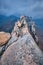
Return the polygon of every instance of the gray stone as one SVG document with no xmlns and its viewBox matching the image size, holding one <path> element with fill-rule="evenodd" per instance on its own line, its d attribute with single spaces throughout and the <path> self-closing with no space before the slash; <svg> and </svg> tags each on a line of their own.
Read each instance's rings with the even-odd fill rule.
<svg viewBox="0 0 43 65">
<path fill-rule="evenodd" d="M 13 36 L 9 41 L 6 46 L 6 49 L 13 43 L 17 41 L 18 38 L 15 36 Z"/>
<path fill-rule="evenodd" d="M 5 50 L 5 46 L 6 45 L 0 47 L 0 58 L 1 56 Z"/>
<path fill-rule="evenodd" d="M 24 35 L 23 37 L 17 40 L 16 45 L 15 42 L 13 44 L 9 46 L 8 48 L 3 55 L 1 59 L 2 65 L 6 65 L 6 62 L 8 65 L 40 65 L 40 64 L 43 65 L 42 61 L 43 62 L 43 54 L 40 49 L 37 46 L 30 34 Z M 31 43 L 28 40 L 31 40 Z M 40 58 L 40 57 L 42 57 Z M 27 45 L 28 44 L 28 45 Z M 31 52 L 30 51 L 31 51 Z M 30 53 L 30 54 L 29 54 Z M 42 59 L 41 59 L 42 58 Z"/>
</svg>

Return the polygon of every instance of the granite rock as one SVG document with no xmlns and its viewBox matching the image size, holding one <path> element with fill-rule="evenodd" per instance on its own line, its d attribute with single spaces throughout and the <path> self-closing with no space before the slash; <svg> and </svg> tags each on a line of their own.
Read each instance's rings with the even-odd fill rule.
<svg viewBox="0 0 43 65">
<path fill-rule="evenodd" d="M 30 34 L 30 33 L 27 34 L 23 36 L 23 37 L 18 39 L 17 42 L 15 42 L 7 48 L 7 49 L 4 53 L 1 59 L 1 61 L 2 65 L 7 65 L 5 64 L 12 65 L 43 65 L 43 54 L 36 44 L 31 35 Z"/>
<path fill-rule="evenodd" d="M 10 38 L 11 37 L 10 33 L 2 32 L 0 32 L 0 46 L 2 46 L 6 44 Z"/>
</svg>

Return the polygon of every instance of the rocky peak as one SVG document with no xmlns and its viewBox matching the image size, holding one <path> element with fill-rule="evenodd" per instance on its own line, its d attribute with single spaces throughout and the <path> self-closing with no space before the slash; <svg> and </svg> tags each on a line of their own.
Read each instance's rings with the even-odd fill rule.
<svg viewBox="0 0 43 65">
<path fill-rule="evenodd" d="M 15 32 L 17 36 L 21 36 L 21 33 L 23 37 L 24 34 L 27 34 L 29 29 L 28 30 L 28 25 L 25 19 L 24 18 L 26 17 L 22 18 L 17 22 L 15 23 L 14 30 L 13 28 L 12 34 L 15 34 Z"/>
<path fill-rule="evenodd" d="M 29 19 L 29 17 L 23 16 L 21 16 L 19 21 L 16 22 L 14 28 L 12 32 L 12 36 L 14 34 L 16 34 L 16 36 L 22 36 L 30 32 L 34 39 L 34 40 L 38 42 L 35 30 L 35 25 L 34 21 L 30 20 L 32 21 L 27 20 Z"/>
<path fill-rule="evenodd" d="M 31 23 L 34 21 L 30 20 L 32 21 L 27 21 L 27 17 L 26 16 L 22 16 L 19 21 L 16 22 L 13 30 L 12 31 L 11 35 L 11 39 L 10 39 L 5 47 L 5 51 L 2 56 L 1 59 L 0 64 L 5 65 L 43 65 L 43 52 L 40 50 L 35 41 L 38 39 L 36 39 L 37 37 L 35 31 L 34 23 Z"/>
</svg>

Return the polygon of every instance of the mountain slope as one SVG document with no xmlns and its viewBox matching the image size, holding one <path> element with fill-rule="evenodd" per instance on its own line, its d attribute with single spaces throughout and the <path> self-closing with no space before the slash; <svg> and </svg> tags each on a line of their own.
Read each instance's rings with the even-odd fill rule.
<svg viewBox="0 0 43 65">
<path fill-rule="evenodd" d="M 21 20 L 16 22 L 13 30 L 12 31 L 11 36 L 12 36 L 8 43 L 7 44 L 5 48 L 7 49 L 5 51 L 1 58 L 1 64 L 3 65 L 7 65 L 5 64 L 10 65 L 43 65 L 43 53 L 39 48 L 33 38 L 31 34 L 30 33 L 28 25 L 28 23 L 25 19 L 25 18 L 24 16 Z M 16 39 L 15 40 L 15 38 L 16 38 Z"/>
</svg>

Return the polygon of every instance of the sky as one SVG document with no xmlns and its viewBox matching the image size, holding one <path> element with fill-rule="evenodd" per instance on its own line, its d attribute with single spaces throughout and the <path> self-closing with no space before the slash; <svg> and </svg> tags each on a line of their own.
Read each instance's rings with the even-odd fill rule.
<svg viewBox="0 0 43 65">
<path fill-rule="evenodd" d="M 32 16 L 34 18 L 43 18 L 43 0 L 0 0 L 0 14 L 9 16 L 10 15 L 22 16 L 20 15 Z"/>
</svg>

